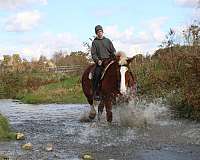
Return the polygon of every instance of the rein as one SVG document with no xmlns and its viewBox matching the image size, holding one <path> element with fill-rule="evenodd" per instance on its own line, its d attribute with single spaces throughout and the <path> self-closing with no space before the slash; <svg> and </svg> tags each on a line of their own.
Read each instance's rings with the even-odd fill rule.
<svg viewBox="0 0 200 160">
<path fill-rule="evenodd" d="M 110 66 L 111 65 L 116 61 L 112 60 L 105 68 L 101 77 L 102 80 L 107 70 Z"/>
</svg>

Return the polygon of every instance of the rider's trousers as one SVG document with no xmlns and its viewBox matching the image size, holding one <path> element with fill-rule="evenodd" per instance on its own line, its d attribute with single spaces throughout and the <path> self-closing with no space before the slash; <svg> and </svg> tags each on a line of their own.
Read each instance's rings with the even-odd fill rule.
<svg viewBox="0 0 200 160">
<path fill-rule="evenodd" d="M 101 77 L 103 69 L 103 67 L 97 64 L 96 65 L 96 66 L 93 77 L 93 94 L 96 90 L 97 91 Z"/>
</svg>

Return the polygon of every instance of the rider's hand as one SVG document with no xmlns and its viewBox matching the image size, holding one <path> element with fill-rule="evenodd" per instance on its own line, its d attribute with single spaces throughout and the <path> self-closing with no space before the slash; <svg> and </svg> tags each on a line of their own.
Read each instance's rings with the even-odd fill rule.
<svg viewBox="0 0 200 160">
<path fill-rule="evenodd" d="M 98 65 L 101 66 L 102 65 L 102 61 L 100 60 L 98 60 Z"/>
</svg>

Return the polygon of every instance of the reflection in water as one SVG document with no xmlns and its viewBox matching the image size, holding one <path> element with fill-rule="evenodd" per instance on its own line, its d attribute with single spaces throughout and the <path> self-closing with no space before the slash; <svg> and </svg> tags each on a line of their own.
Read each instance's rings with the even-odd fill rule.
<svg viewBox="0 0 200 160">
<path fill-rule="evenodd" d="M 200 147 L 200 125 L 194 122 L 184 121 L 179 121 L 171 120 L 167 107 L 163 105 L 160 101 L 153 103 L 149 103 L 142 101 L 132 101 L 129 105 L 115 106 L 113 110 L 114 116 L 114 120 L 112 125 L 108 125 L 105 120 L 105 113 L 103 114 L 101 123 L 97 124 L 96 121 L 87 123 L 81 123 L 79 120 L 80 116 L 85 112 L 89 111 L 89 105 L 67 105 L 61 104 L 37 105 L 21 104 L 17 102 L 12 102 L 12 100 L 0 100 L 0 111 L 8 117 L 14 129 L 21 132 L 25 133 L 26 137 L 26 141 L 0 142 L 0 154 L 5 154 L 13 158 L 25 160 L 30 159 L 67 159 L 71 160 L 80 159 L 81 155 L 86 152 L 90 152 L 96 159 L 104 160 L 111 159 L 120 160 L 125 159 L 150 160 L 161 159 L 165 160 L 172 159 L 180 160 L 193 159 L 198 159 Z M 31 142 L 33 145 L 33 151 L 23 151 L 20 146 L 26 142 Z M 54 151 L 48 152 L 44 149 L 47 144 L 52 144 Z"/>
</svg>

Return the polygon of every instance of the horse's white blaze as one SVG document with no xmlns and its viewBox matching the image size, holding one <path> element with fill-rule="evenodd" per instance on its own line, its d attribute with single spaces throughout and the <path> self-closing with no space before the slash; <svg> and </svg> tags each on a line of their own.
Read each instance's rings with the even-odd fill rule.
<svg viewBox="0 0 200 160">
<path fill-rule="evenodd" d="M 120 69 L 121 79 L 120 88 L 120 92 L 123 94 L 125 94 L 127 90 L 125 82 L 125 74 L 128 69 L 126 66 L 121 66 Z"/>
</svg>

